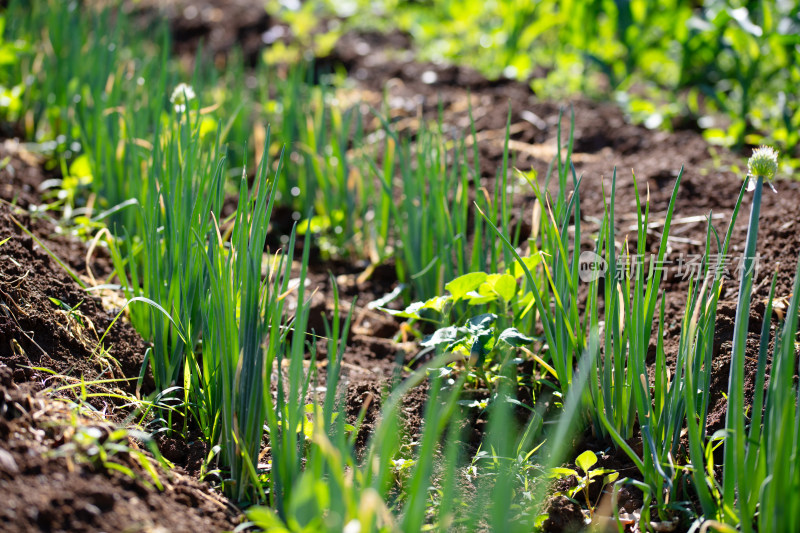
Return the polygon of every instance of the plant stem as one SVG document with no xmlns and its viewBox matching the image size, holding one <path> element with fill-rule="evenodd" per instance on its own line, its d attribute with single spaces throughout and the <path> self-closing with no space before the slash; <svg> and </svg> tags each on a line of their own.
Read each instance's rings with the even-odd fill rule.
<svg viewBox="0 0 800 533">
<path fill-rule="evenodd" d="M 745 445 L 743 388 L 744 384 L 744 360 L 746 349 L 750 306 L 752 291 L 759 216 L 763 185 L 763 177 L 759 176 L 755 187 L 742 266 L 738 301 L 736 313 L 730 367 L 728 395 L 728 410 L 726 414 L 726 439 L 724 453 L 723 476 L 724 512 L 728 515 L 733 512 L 737 485 L 742 486 L 746 481 L 744 477 L 744 451 Z M 752 516 L 738 516 L 743 532 L 752 531 Z M 729 521 L 736 522 L 736 516 L 725 516 Z M 746 506 L 740 506 L 742 511 L 746 511 Z"/>
</svg>

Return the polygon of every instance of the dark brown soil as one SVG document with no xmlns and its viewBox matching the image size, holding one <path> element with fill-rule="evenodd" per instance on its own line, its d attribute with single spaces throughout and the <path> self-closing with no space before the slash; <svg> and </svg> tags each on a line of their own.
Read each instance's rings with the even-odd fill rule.
<svg viewBox="0 0 800 533">
<path fill-rule="evenodd" d="M 14 212 L 6 206 L 0 205 L 0 234 L 9 239 L 0 249 L 0 360 L 11 369 L 17 382 L 36 381 L 43 384 L 52 377 L 30 367 L 44 367 L 68 378 L 92 381 L 102 379 L 127 379 L 138 376 L 145 348 L 140 336 L 125 321 L 119 320 L 108 333 L 102 345 L 98 342 L 115 317 L 113 310 L 106 310 L 101 300 L 84 291 L 16 222 L 28 229 L 38 224 L 23 212 Z M 106 385 L 109 390 L 135 391 L 135 381 L 121 381 Z M 61 301 L 62 306 L 50 299 Z"/>
<path fill-rule="evenodd" d="M 580 506 L 565 496 L 558 496 L 552 499 L 548 507 L 548 516 L 543 525 L 545 531 L 550 532 L 573 532 L 582 531 L 584 524 L 584 518 Z"/>
<path fill-rule="evenodd" d="M 141 0 L 125 3 L 125 10 L 135 18 L 140 27 L 150 29 L 163 20 L 167 20 L 173 44 L 173 53 L 192 63 L 196 53 L 201 46 L 206 56 L 211 58 L 217 65 L 223 65 L 227 55 L 234 48 L 241 50 L 247 63 L 253 67 L 261 50 L 269 43 L 273 42 L 269 34 L 265 34 L 274 24 L 267 12 L 263 1 L 253 0 Z"/>
<path fill-rule="evenodd" d="M 54 212 L 47 209 L 47 191 L 42 190 L 42 186 L 48 186 L 47 181 L 61 179 L 60 171 L 45 169 L 46 161 L 43 157 L 28 150 L 17 138 L 12 139 L 3 139 L 0 145 L 0 162 L 7 161 L 0 169 L 0 202 L 31 211 L 35 219 L 35 223 L 25 227 L 39 238 L 44 240 L 48 249 L 78 274 L 95 276 L 98 280 L 110 274 L 112 270 L 110 256 L 104 247 L 96 247 L 87 259 L 88 247 L 85 243 L 69 234 L 69 229 L 61 229 L 52 219 Z M 65 221 L 60 226 L 69 228 Z M 17 208 L 12 213 L 22 212 Z"/>
<path fill-rule="evenodd" d="M 57 177 L 50 173 L 43 171 L 41 159 L 27 150 L 15 139 L 4 139 L 0 147 L 0 162 L 4 162 L 1 170 L 3 177 L 2 184 L 0 184 L 0 198 L 8 202 L 26 209 L 33 205 L 38 205 L 41 200 L 41 193 L 38 189 L 45 180 Z"/>
<path fill-rule="evenodd" d="M 125 449 L 111 455 L 105 463 L 98 459 L 97 448 L 106 445 L 113 427 L 98 413 L 30 391 L 30 387 L 13 385 L 9 367 L 0 366 L 3 382 L 0 386 L 0 436 L 0 492 L 3 498 L 2 514 L 3 530 L 11 532 L 50 531 L 178 531 L 183 532 L 232 530 L 239 521 L 239 513 L 210 489 L 176 470 L 166 470 L 133 439 L 118 441 Z M 149 462 L 162 486 L 161 490 L 154 488 L 155 480 L 142 464 Z M 108 463 L 129 469 L 130 474 L 121 472 Z M 85 442 L 85 435 L 90 435 L 96 440 Z"/>
<path fill-rule="evenodd" d="M 358 419 L 364 410 L 362 425 L 356 438 L 356 443 L 358 450 L 363 450 L 380 421 L 382 414 L 381 410 L 383 402 L 391 386 L 390 380 L 386 380 L 382 383 L 364 380 L 348 385 L 345 400 L 345 410 L 349 420 L 353 421 Z M 403 445 L 407 445 L 419 438 L 421 429 L 424 423 L 424 409 L 427 396 L 427 384 L 423 384 L 410 390 L 403 398 L 400 408 L 400 421 L 403 434 Z"/>
</svg>

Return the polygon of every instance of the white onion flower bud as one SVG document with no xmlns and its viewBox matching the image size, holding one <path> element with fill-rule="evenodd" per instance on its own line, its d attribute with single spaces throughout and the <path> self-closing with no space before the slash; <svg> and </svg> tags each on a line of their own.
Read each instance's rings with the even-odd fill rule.
<svg viewBox="0 0 800 533">
<path fill-rule="evenodd" d="M 748 161 L 748 174 L 747 179 L 748 181 L 747 190 L 752 191 L 755 187 L 756 180 L 760 177 L 772 188 L 773 192 L 777 192 L 772 184 L 772 180 L 777 172 L 778 168 L 778 152 L 772 148 L 767 146 L 761 146 L 753 151 L 752 155 Z"/>
<path fill-rule="evenodd" d="M 189 101 L 193 100 L 196 96 L 193 89 L 189 84 L 181 83 L 176 86 L 171 95 L 170 101 L 174 106 L 175 112 L 184 112 Z"/>
</svg>

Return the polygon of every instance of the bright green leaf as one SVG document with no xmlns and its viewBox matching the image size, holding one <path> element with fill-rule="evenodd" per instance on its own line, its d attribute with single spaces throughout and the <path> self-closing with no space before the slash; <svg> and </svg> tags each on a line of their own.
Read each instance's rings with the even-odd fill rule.
<svg viewBox="0 0 800 533">
<path fill-rule="evenodd" d="M 497 295 L 506 301 L 510 301 L 515 295 L 517 290 L 516 279 L 509 274 L 491 274 L 480 287 L 478 292 L 483 295 L 489 294 L 489 293 Z"/>
<path fill-rule="evenodd" d="M 470 292 L 478 288 L 488 277 L 486 273 L 482 272 L 473 272 L 461 276 L 454 279 L 445 285 L 445 289 L 450 292 L 454 301 L 462 299 Z"/>
<path fill-rule="evenodd" d="M 572 469 L 560 467 L 551 468 L 549 476 L 551 478 L 561 478 L 569 476 L 578 476 L 578 472 Z"/>
<path fill-rule="evenodd" d="M 445 306 L 450 300 L 450 296 L 442 296 L 432 298 L 424 302 L 414 302 L 401 311 L 383 308 L 382 310 L 394 316 L 402 318 L 412 318 L 417 319 L 422 318 L 420 314 L 421 310 L 430 309 L 442 313 Z"/>
<path fill-rule="evenodd" d="M 619 473 L 617 472 L 613 472 L 608 475 L 604 477 L 603 484 L 606 485 L 614 482 L 618 479 L 619 475 Z"/>
<path fill-rule="evenodd" d="M 525 271 L 518 260 L 515 260 L 506 271 L 506 273 L 512 276 L 517 280 L 525 275 Z M 529 257 L 523 257 L 522 260 L 525 266 L 531 271 L 541 262 L 541 258 L 539 254 Z"/>
<path fill-rule="evenodd" d="M 84 153 L 73 160 L 69 167 L 69 175 L 72 177 L 77 178 L 80 184 L 85 184 L 91 182 L 92 178 L 92 171 L 89 157 Z"/>
<path fill-rule="evenodd" d="M 494 294 L 483 295 L 475 291 L 472 291 L 466 295 L 470 298 L 468 302 L 469 305 L 479 305 L 495 301 L 498 299 L 498 295 Z"/>
<path fill-rule="evenodd" d="M 582 471 L 586 473 L 597 463 L 598 459 L 595 453 L 589 450 L 587 450 L 581 454 L 576 458 L 575 463 Z"/>
</svg>

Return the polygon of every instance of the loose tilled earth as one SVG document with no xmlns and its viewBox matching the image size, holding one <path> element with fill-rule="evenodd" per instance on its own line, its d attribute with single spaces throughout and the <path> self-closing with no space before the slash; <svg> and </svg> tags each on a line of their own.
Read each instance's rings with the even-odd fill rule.
<svg viewBox="0 0 800 533">
<path fill-rule="evenodd" d="M 232 529 L 243 519 L 237 509 L 196 478 L 207 449 L 197 440 L 160 439 L 161 454 L 177 465 L 173 471 L 158 470 L 159 490 L 134 453 L 144 445 L 131 439 L 129 446 L 134 452 L 120 454 L 116 460 L 136 472 L 133 478 L 89 461 L 85 441 L 77 438 L 88 430 L 103 444 L 114 424 L 129 423 L 129 408 L 105 394 L 90 399 L 89 406 L 77 407 L 78 388 L 62 388 L 84 380 L 117 379 L 89 391 L 134 393 L 146 344 L 125 321 L 117 322 L 98 350 L 98 340 L 122 305 L 120 295 L 89 296 L 50 255 L 63 261 L 85 285 L 100 284 L 111 268 L 102 248 L 87 257 L 88 243 L 59 233 L 47 217 L 28 209 L 43 204 L 41 183 L 59 176 L 4 127 L 0 159 L 11 158 L 0 174 L 0 240 L 11 237 L 0 249 L 0 437 L 0 518 L 6 531 L 215 531 Z M 667 274 L 662 285 L 666 295 L 666 345 L 668 357 L 675 355 L 687 283 L 688 262 L 702 250 L 708 214 L 722 234 L 727 227 L 742 181 L 742 157 L 708 146 L 695 130 L 666 133 L 628 124 L 618 107 L 578 99 L 571 102 L 575 113 L 575 164 L 580 175 L 584 234 L 596 228 L 613 168 L 618 168 L 617 194 L 618 240 L 635 246 L 635 192 L 630 172 L 635 170 L 641 194 L 650 194 L 652 227 L 648 247 L 654 248 L 676 176 L 682 165 L 685 169 L 669 243 Z M 507 80 L 489 81 L 470 69 L 415 62 L 408 38 L 400 34 L 349 33 L 321 64 L 343 64 L 356 84 L 347 97 L 377 104 L 387 90 L 396 128 L 412 133 L 422 120 L 436 117 L 439 101 L 443 106 L 445 127 L 455 135 L 469 128 L 468 101 L 471 105 L 478 133 L 482 178 L 489 191 L 501 161 L 506 120 L 511 105 L 511 152 L 517 169 L 536 169 L 542 177 L 555 153 L 560 103 L 540 101 L 525 84 Z M 415 345 L 403 340 L 399 321 L 366 306 L 397 286 L 393 265 L 380 265 L 369 277 L 362 275 L 368 264 L 316 260 L 311 267 L 311 287 L 315 289 L 311 326 L 322 332 L 322 315 L 332 311 L 329 271 L 337 279 L 345 311 L 354 297 L 358 298 L 342 372 L 347 414 L 353 419 L 365 407 L 367 414 L 360 441 L 364 442 L 378 418 L 382 388 L 406 365 L 414 367 Z M 257 1 L 169 2 L 161 13 L 146 0 L 135 4 L 141 25 L 166 15 L 173 31 L 176 53 L 191 55 L 201 38 L 214 54 L 223 54 L 238 43 L 250 56 L 266 45 L 262 36 L 274 26 Z M 755 355 L 769 280 L 778 268 L 778 297 L 789 297 L 800 244 L 800 183 L 778 181 L 779 194 L 765 193 L 761 214 L 758 274 L 750 325 L 745 396 L 752 395 Z M 737 291 L 736 263 L 729 263 L 732 279 L 723 286 L 715 341 L 709 431 L 724 426 L 725 401 Z M 582 519 L 579 507 L 563 497 L 550 502 L 549 531 L 567 531 Z M 636 477 L 630 461 L 587 435 L 576 446 L 597 450 L 602 465 Z M 403 410 L 409 435 L 421 425 L 426 388 L 420 387 L 407 396 Z M 516 221 L 529 233 L 533 196 L 522 188 L 514 200 Z M 747 204 L 740 214 L 732 242 L 734 256 L 741 253 L 745 237 Z M 629 513 L 641 505 L 641 496 L 629 491 L 619 501 Z M 475 420 L 467 442 L 478 443 L 484 420 Z M 72 314 L 49 300 L 55 298 L 80 311 Z"/>
</svg>

